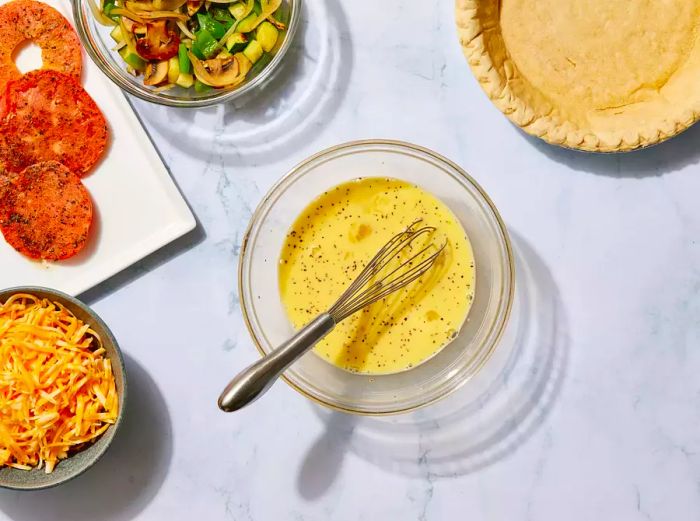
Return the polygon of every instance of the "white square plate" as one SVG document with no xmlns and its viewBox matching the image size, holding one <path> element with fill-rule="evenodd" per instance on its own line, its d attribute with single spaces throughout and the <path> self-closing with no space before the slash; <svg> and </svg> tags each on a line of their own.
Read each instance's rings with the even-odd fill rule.
<svg viewBox="0 0 700 521">
<path fill-rule="evenodd" d="M 103 159 L 84 180 L 94 202 L 95 218 L 89 242 L 84 251 L 72 259 L 56 263 L 37 262 L 24 257 L 8 245 L 0 234 L 0 289 L 20 285 L 40 285 L 60 290 L 72 295 L 77 295 L 94 286 L 193 229 L 197 225 L 193 215 L 174 183 L 149 138 L 121 91 L 106 78 L 83 51 L 83 85 L 104 113 L 110 129 L 110 143 Z M 37 67 L 40 62 L 40 53 L 34 48 L 27 48 L 20 53 L 17 62 L 22 71 Z M 50 0 L 46 3 L 56 8 L 72 22 L 69 3 L 64 0 Z"/>
</svg>

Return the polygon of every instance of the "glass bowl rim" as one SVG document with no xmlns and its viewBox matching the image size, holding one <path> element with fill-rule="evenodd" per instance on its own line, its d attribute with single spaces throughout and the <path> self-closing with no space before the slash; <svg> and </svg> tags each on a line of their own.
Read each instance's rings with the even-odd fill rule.
<svg viewBox="0 0 700 521">
<path fill-rule="evenodd" d="M 244 268 L 249 254 L 251 233 L 262 217 L 263 210 L 268 208 L 270 200 L 286 188 L 288 184 L 296 179 L 300 171 L 320 159 L 346 149 L 359 149 L 369 146 L 385 146 L 397 150 L 405 149 L 427 155 L 431 158 L 447 165 L 459 175 L 463 181 L 473 188 L 491 212 L 500 233 L 502 241 L 501 245 L 505 251 L 507 274 L 503 283 L 507 288 L 507 293 L 502 296 L 497 314 L 490 328 L 496 330 L 486 352 L 475 365 L 473 371 L 442 393 L 420 403 L 398 409 L 369 411 L 336 404 L 322 399 L 291 380 L 283 373 L 280 378 L 294 390 L 314 403 L 335 411 L 361 416 L 389 416 L 412 412 L 432 404 L 452 394 L 478 373 L 490 358 L 499 344 L 509 320 L 514 300 L 515 286 L 515 263 L 512 245 L 506 225 L 492 200 L 481 186 L 462 168 L 451 160 L 432 150 L 422 146 L 399 140 L 385 139 L 365 139 L 345 142 L 322 150 L 308 157 L 295 165 L 273 184 L 257 205 L 249 221 L 242 239 L 238 265 L 238 285 L 240 309 L 248 332 L 261 357 L 267 354 L 254 330 L 252 320 L 248 312 L 248 302 L 245 297 L 244 282 Z"/>
<path fill-rule="evenodd" d="M 303 0 L 288 0 L 291 10 L 291 16 L 282 44 L 270 62 L 251 80 L 238 88 L 227 91 L 215 91 L 210 95 L 197 98 L 175 97 L 166 97 L 143 86 L 139 87 L 126 79 L 127 72 L 120 68 L 113 68 L 108 59 L 93 43 L 92 31 L 88 28 L 91 21 L 98 23 L 94 20 L 88 20 L 84 14 L 84 10 L 90 11 L 90 6 L 85 4 L 94 0 L 70 0 L 74 23 L 81 42 L 86 52 L 104 75 L 105 75 L 119 88 L 145 101 L 161 105 L 184 108 L 198 108 L 207 107 L 231 101 L 265 83 L 279 67 L 280 63 L 291 46 L 297 31 L 300 21 Z"/>
</svg>

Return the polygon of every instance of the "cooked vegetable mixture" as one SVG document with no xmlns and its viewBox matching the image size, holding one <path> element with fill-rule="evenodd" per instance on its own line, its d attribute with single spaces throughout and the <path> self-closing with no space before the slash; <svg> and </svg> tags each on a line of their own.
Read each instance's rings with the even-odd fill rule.
<svg viewBox="0 0 700 521">
<path fill-rule="evenodd" d="M 99 21 L 104 24 L 114 25 L 111 35 L 117 44 L 117 49 L 131 73 L 138 76 L 143 75 L 144 84 L 163 90 L 176 86 L 201 92 L 214 88 L 232 88 L 241 84 L 256 64 L 263 68 L 281 41 L 281 35 L 287 28 L 281 12 L 282 0 L 205 1 L 201 0 L 103 0 L 102 6 L 95 11 Z"/>
</svg>

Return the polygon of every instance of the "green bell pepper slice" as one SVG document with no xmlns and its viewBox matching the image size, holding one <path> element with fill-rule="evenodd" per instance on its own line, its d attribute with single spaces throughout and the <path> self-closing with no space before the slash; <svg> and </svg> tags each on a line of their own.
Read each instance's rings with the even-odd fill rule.
<svg viewBox="0 0 700 521">
<path fill-rule="evenodd" d="M 208 11 L 209 16 L 215 20 L 221 23 L 226 29 L 230 28 L 233 24 L 235 20 L 227 9 L 223 7 L 214 6 L 212 5 Z"/>
<path fill-rule="evenodd" d="M 191 62 L 187 54 L 188 50 L 184 43 L 180 43 L 178 50 L 178 56 L 180 73 L 187 74 L 191 74 Z"/>
<path fill-rule="evenodd" d="M 195 79 L 194 83 L 194 87 L 195 91 L 199 93 L 203 93 L 208 91 L 212 89 L 212 87 L 203 83 L 198 79 Z"/>
<path fill-rule="evenodd" d="M 209 59 L 215 54 L 219 47 L 217 39 L 206 29 L 201 29 L 195 33 L 196 39 L 193 43 L 192 48 L 193 54 L 201 59 Z"/>
<path fill-rule="evenodd" d="M 116 0 L 105 0 L 103 6 L 102 10 L 105 16 L 109 17 L 113 20 L 118 22 L 120 15 L 112 15 L 111 13 L 113 9 L 117 7 L 115 1 Z"/>
<path fill-rule="evenodd" d="M 198 22 L 201 30 L 205 30 L 212 36 L 217 40 L 222 38 L 225 34 L 227 29 L 223 24 L 213 19 L 213 18 L 206 14 L 199 13 L 197 16 Z"/>
</svg>

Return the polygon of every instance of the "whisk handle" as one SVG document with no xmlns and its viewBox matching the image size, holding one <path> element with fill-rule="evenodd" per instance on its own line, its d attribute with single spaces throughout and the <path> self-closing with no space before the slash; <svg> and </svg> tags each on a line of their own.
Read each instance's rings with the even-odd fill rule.
<svg viewBox="0 0 700 521">
<path fill-rule="evenodd" d="M 226 412 L 232 412 L 240 409 L 250 404 L 267 391 L 281 374 L 294 362 L 330 332 L 335 327 L 335 321 L 329 314 L 324 313 L 305 326 L 290 339 L 234 377 L 221 394 L 218 401 L 219 408 Z"/>
</svg>

